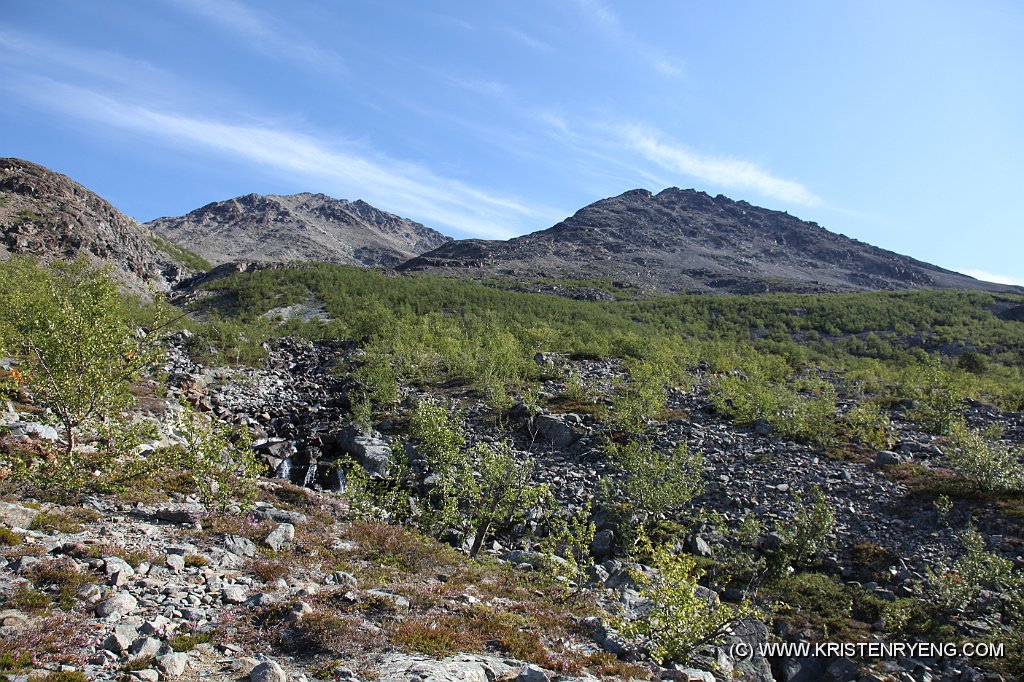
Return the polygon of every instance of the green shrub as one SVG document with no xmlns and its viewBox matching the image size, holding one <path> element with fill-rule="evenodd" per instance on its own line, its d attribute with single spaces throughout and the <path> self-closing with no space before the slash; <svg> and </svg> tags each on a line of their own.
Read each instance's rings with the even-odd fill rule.
<svg viewBox="0 0 1024 682">
<path fill-rule="evenodd" d="M 660 663 L 671 661 L 684 664 L 700 646 L 720 640 L 726 633 L 729 627 L 746 618 L 758 618 L 762 614 L 747 601 L 733 606 L 699 591 L 699 581 L 703 574 L 693 557 L 675 554 L 665 546 L 649 548 L 643 551 L 650 553 L 657 577 L 650 578 L 638 573 L 634 577 L 640 588 L 641 595 L 653 603 L 652 607 L 637 619 L 621 622 L 621 631 L 628 637 L 640 640 L 650 647 L 651 657 Z"/>
<path fill-rule="evenodd" d="M 956 560 L 937 571 L 929 569 L 928 576 L 933 596 L 936 602 L 949 613 L 961 614 L 975 611 L 975 601 L 983 590 L 1004 591 L 1011 594 L 1018 594 L 1024 587 L 1022 576 L 1014 571 L 1012 562 L 995 553 L 986 551 L 984 539 L 974 528 L 968 528 L 961 536 L 962 552 Z"/>
<path fill-rule="evenodd" d="M 267 466 L 253 450 L 251 436 L 246 428 L 233 426 L 219 421 L 205 419 L 186 406 L 183 410 L 180 431 L 185 441 L 184 445 L 172 451 L 178 465 L 191 478 L 195 490 L 206 504 L 222 511 L 233 503 L 245 508 L 254 501 L 257 491 L 256 482 Z"/>
<path fill-rule="evenodd" d="M 116 418 L 132 400 L 129 388 L 143 370 L 155 363 L 160 350 L 152 340 L 138 337 L 135 321 L 116 284 L 106 273 L 93 270 L 83 258 L 70 263 L 56 262 L 44 268 L 25 258 L 13 258 L 0 263 L 0 297 L 6 304 L 0 308 L 0 345 L 16 355 L 24 369 L 24 381 L 36 401 L 53 411 L 64 430 L 63 458 L 73 467 L 73 454 L 80 429 Z"/>
<path fill-rule="evenodd" d="M 700 453 L 690 451 L 686 443 L 682 442 L 669 451 L 656 448 L 648 441 L 632 440 L 622 445 L 609 441 L 606 446 L 609 457 L 621 467 L 623 474 L 621 490 L 626 500 L 636 509 L 649 516 L 657 517 L 663 514 L 678 512 L 703 490 L 703 459 Z"/>
<path fill-rule="evenodd" d="M 819 487 L 816 485 L 811 488 L 809 505 L 797 492 L 791 493 L 797 506 L 789 523 L 776 523 L 775 532 L 781 539 L 781 544 L 767 556 L 769 570 L 772 575 L 779 575 L 791 564 L 798 567 L 812 565 L 826 551 L 835 544 L 835 512 Z"/>
<path fill-rule="evenodd" d="M 962 423 L 956 423 L 950 427 L 950 449 L 947 455 L 950 467 L 956 472 L 966 486 L 972 489 L 987 492 L 1008 493 L 1024 491 L 1024 465 L 1019 464 L 1019 455 L 1000 442 L 989 439 L 980 431 L 968 428 Z"/>
</svg>

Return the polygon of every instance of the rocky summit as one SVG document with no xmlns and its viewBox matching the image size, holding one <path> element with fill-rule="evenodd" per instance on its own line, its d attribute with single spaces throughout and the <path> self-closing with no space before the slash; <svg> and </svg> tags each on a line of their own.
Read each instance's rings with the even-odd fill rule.
<svg viewBox="0 0 1024 682">
<path fill-rule="evenodd" d="M 267 261 L 313 261 L 365 266 L 392 266 L 444 244 L 451 239 L 421 224 L 378 209 L 361 200 L 353 201 L 334 199 L 323 194 L 302 193 L 288 196 L 251 194 L 209 204 L 180 217 L 165 217 L 146 223 L 148 227 L 158 234 L 190 248 L 214 264 L 221 264 L 232 260 Z"/>
<path fill-rule="evenodd" d="M 465 240 L 449 242 L 400 266 L 401 270 L 480 276 L 498 275 L 534 278 L 608 278 L 623 285 L 662 292 L 697 291 L 748 293 L 775 291 L 811 292 L 951 288 L 1003 291 L 1011 287 L 984 282 L 854 240 L 782 212 L 765 209 L 720 195 L 713 197 L 700 191 L 670 188 L 654 194 L 640 188 L 590 204 L 553 227 L 505 241 Z"/>
<path fill-rule="evenodd" d="M 97 195 L 71 179 L 37 164 L 14 158 L 0 159 L 0 259 L 12 254 L 33 256 L 46 261 L 84 256 L 94 264 L 111 267 L 114 274 L 129 290 L 145 293 L 151 286 L 161 291 L 190 271 L 176 256 L 175 249 L 154 238 L 150 232 Z"/>
</svg>

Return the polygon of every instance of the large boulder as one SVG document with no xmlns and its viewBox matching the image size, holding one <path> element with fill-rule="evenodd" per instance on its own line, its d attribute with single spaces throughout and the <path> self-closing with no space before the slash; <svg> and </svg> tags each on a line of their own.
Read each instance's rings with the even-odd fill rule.
<svg viewBox="0 0 1024 682">
<path fill-rule="evenodd" d="M 532 431 L 556 448 L 565 448 L 575 442 L 579 436 L 569 423 L 578 419 L 578 415 L 544 414 L 539 414 L 532 418 Z"/>
<path fill-rule="evenodd" d="M 391 448 L 383 439 L 380 433 L 373 431 L 367 432 L 350 425 L 336 435 L 336 440 L 339 448 L 343 453 L 348 455 L 365 468 L 371 478 L 378 480 L 386 479 L 390 476 L 394 466 L 394 461 Z"/>
</svg>

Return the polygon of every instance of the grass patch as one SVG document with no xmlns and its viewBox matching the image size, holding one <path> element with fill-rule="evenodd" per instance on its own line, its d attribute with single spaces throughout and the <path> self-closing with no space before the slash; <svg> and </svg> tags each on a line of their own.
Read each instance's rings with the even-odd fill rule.
<svg viewBox="0 0 1024 682">
<path fill-rule="evenodd" d="M 14 546 L 21 545 L 23 541 L 23 537 L 19 534 L 5 527 L 0 527 L 0 545 L 7 546 Z"/>
<path fill-rule="evenodd" d="M 29 579 L 35 587 L 53 595 L 53 600 L 63 611 L 68 611 L 74 607 L 77 602 L 77 592 L 83 587 L 96 582 L 96 578 L 91 574 L 80 572 L 69 562 L 65 560 L 46 560 L 32 566 L 29 571 Z"/>
<path fill-rule="evenodd" d="M 394 568 L 409 573 L 419 573 L 457 566 L 464 562 L 463 555 L 451 547 L 406 529 L 382 523 L 370 522 L 355 522 L 348 527 L 346 535 L 359 546 L 354 552 L 356 558 L 364 559 L 379 565 Z"/>
<path fill-rule="evenodd" d="M 186 267 L 192 270 L 207 272 L 213 268 L 212 264 L 201 256 L 177 244 L 156 235 L 151 235 L 150 240 L 157 248 L 173 258 Z"/>
<path fill-rule="evenodd" d="M 100 514 L 94 510 L 78 507 L 59 510 L 41 511 L 31 522 L 29 530 L 48 531 L 73 534 L 83 531 L 82 523 L 95 522 L 100 518 Z"/>
<path fill-rule="evenodd" d="M 212 635 L 209 633 L 199 633 L 192 632 L 188 633 L 183 633 L 176 635 L 169 640 L 168 643 L 174 651 L 179 653 L 191 651 L 200 644 L 208 643 L 212 641 Z"/>
</svg>

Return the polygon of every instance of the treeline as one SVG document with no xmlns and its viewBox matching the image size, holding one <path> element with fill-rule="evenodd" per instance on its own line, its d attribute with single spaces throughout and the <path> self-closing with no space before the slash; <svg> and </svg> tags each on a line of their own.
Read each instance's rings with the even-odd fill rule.
<svg viewBox="0 0 1024 682">
<path fill-rule="evenodd" d="M 994 311 L 1024 304 L 1024 297 L 962 291 L 877 292 L 849 294 L 683 295 L 601 302 L 578 301 L 552 295 L 511 292 L 464 280 L 432 276 L 396 276 L 339 265 L 315 265 L 237 275 L 206 286 L 215 295 L 198 304 L 208 320 L 204 332 L 210 350 L 222 349 L 239 361 L 259 356 L 259 342 L 272 335 L 293 334 L 310 338 L 350 338 L 361 344 L 386 344 L 395 352 L 404 341 L 463 356 L 462 365 L 500 345 L 503 352 L 527 360 L 537 351 L 565 353 L 584 357 L 638 359 L 667 348 L 670 355 L 709 362 L 718 370 L 727 370 L 750 351 L 784 359 L 789 368 L 825 367 L 855 374 L 864 385 L 893 387 L 909 365 L 923 367 L 933 360 L 968 374 L 969 394 L 1014 410 L 1024 406 L 1024 322 L 1000 319 Z M 279 320 L 272 311 L 299 303 L 322 307 L 328 321 Z"/>
</svg>

